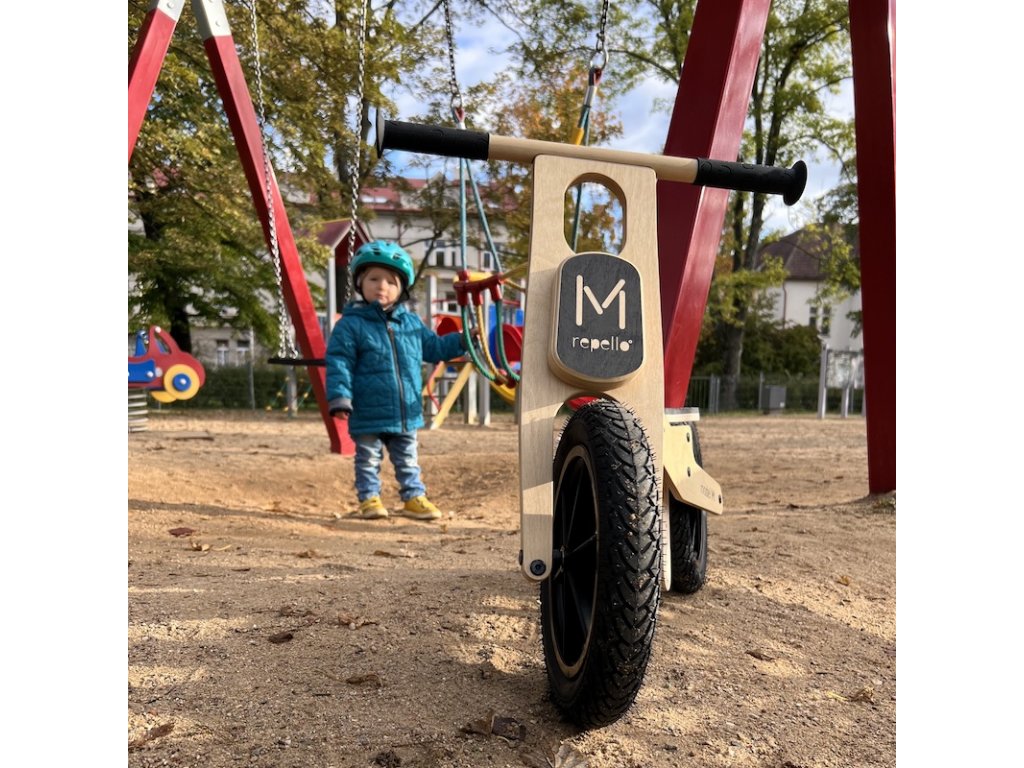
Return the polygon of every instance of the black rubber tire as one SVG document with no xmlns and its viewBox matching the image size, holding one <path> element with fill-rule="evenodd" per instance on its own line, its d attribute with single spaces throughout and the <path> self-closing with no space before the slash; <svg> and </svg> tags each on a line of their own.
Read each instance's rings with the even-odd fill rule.
<svg viewBox="0 0 1024 768">
<path fill-rule="evenodd" d="M 669 505 L 672 570 L 671 591 L 687 594 L 692 594 L 700 590 L 706 582 L 708 559 L 707 526 L 707 511 L 681 502 L 669 495 Z M 697 427 L 695 423 L 690 423 L 693 439 L 693 450 L 697 465 L 702 466 L 702 457 Z"/>
<path fill-rule="evenodd" d="M 553 566 L 551 576 L 540 584 L 542 639 L 551 699 L 567 718 L 584 729 L 601 727 L 617 721 L 631 706 L 641 686 L 651 652 L 660 597 L 661 556 L 660 513 L 653 453 L 647 436 L 636 416 L 615 401 L 600 399 L 583 406 L 571 416 L 559 440 L 554 463 Z"/>
</svg>

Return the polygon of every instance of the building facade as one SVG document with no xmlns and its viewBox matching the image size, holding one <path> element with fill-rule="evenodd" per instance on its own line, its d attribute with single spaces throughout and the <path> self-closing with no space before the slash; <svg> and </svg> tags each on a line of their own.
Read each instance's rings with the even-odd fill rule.
<svg viewBox="0 0 1024 768">
<path fill-rule="evenodd" d="M 780 258 L 788 276 L 782 286 L 768 290 L 773 303 L 773 318 L 786 326 L 807 325 L 815 328 L 824 345 L 833 350 L 860 352 L 863 348 L 863 341 L 850 314 L 861 310 L 861 295 L 859 291 L 844 300 L 821 305 L 818 299 L 825 282 L 822 270 L 823 250 L 828 245 L 823 239 L 805 230 L 800 230 L 762 248 L 759 253 L 759 259 L 767 255 Z"/>
</svg>

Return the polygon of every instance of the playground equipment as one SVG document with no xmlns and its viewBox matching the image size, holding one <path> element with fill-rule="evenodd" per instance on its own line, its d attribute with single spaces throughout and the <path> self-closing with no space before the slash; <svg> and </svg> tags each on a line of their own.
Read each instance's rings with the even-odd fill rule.
<svg viewBox="0 0 1024 768">
<path fill-rule="evenodd" d="M 849 6 L 854 75 L 865 353 L 865 389 L 873 403 L 867 418 L 869 488 L 871 494 L 895 490 L 895 72 L 895 0 L 865 0 Z M 771 0 L 701 0 L 697 5 L 664 150 L 665 156 L 736 156 Z M 672 214 L 658 219 L 665 348 L 666 406 L 684 404 L 728 197 L 727 193 L 666 182 L 658 186 L 657 207 Z M 322 359 L 325 345 L 275 179 L 264 185 L 258 127 L 221 0 L 193 0 L 192 5 L 265 234 L 271 208 L 277 216 L 284 294 L 302 354 L 308 359 Z M 130 158 L 172 34 L 184 4 L 170 0 L 153 0 L 129 63 L 128 118 Z M 323 371 L 309 370 L 333 452 L 351 455 L 355 447 L 326 409 Z"/>
<path fill-rule="evenodd" d="M 508 279 L 502 272 L 500 252 L 495 244 L 477 183 L 468 157 L 459 157 L 459 251 L 461 266 L 454 285 L 460 314 L 459 330 L 463 333 L 468 359 L 476 369 L 507 402 L 515 402 L 514 388 L 518 380 L 518 374 L 509 358 L 505 348 L 506 334 L 500 333 L 495 334 L 493 351 L 489 342 L 488 325 L 485 318 L 484 295 L 489 294 L 493 306 L 500 310 L 503 306 L 501 285 Z M 467 182 L 472 192 L 481 232 L 494 262 L 494 273 L 489 275 L 470 272 L 467 260 L 468 230 Z M 443 0 L 449 71 L 449 89 L 451 114 L 457 129 L 466 129 L 466 112 L 455 63 L 455 45 L 449 0 Z M 435 418 L 432 427 L 440 426 L 440 422 Z M 460 390 L 466 381 L 460 376 Z"/>
<path fill-rule="evenodd" d="M 377 152 L 391 149 L 476 159 L 508 160 L 533 166 L 533 203 L 527 282 L 529 291 L 523 335 L 522 372 L 518 387 L 521 536 L 521 567 L 526 578 L 540 585 L 542 638 L 552 698 L 570 719 L 587 728 L 613 723 L 627 711 L 639 690 L 648 663 L 662 587 L 693 591 L 702 585 L 706 558 L 706 514 L 723 512 L 721 486 L 702 469 L 693 410 L 665 409 L 661 312 L 655 190 L 659 179 L 780 194 L 789 205 L 799 200 L 807 179 L 802 161 L 789 170 L 705 159 L 677 158 L 498 136 L 479 132 L 387 120 L 377 113 Z M 563 233 L 564 196 L 573 185 L 586 181 L 607 186 L 622 204 L 624 237 L 621 253 L 574 252 Z M 551 450 L 556 414 L 566 402 L 592 397 L 572 413 L 559 438 L 552 467 Z M 680 566 L 679 579 L 673 577 L 674 559 Z"/>
<path fill-rule="evenodd" d="M 333 453 L 354 455 L 354 442 L 327 409 L 324 369 L 313 362 L 324 358 L 326 344 L 274 172 L 264 151 L 262 131 L 246 83 L 222 0 L 192 0 L 192 9 L 235 142 L 268 247 L 279 255 L 274 267 L 281 269 L 278 281 L 299 349 L 308 371 Z M 154 0 L 147 14 L 129 62 L 128 107 L 128 155 L 130 159 L 176 25 L 185 3 L 174 0 Z"/>
<path fill-rule="evenodd" d="M 770 0 L 709 0 L 698 4 L 663 157 L 626 153 L 567 156 L 545 141 L 530 147 L 484 135 L 456 155 L 533 163 L 537 188 L 523 371 L 536 371 L 538 382 L 521 389 L 520 447 L 523 569 L 526 577 L 541 583 L 545 654 L 556 702 L 579 722 L 590 725 L 613 721 L 631 704 L 644 674 L 662 582 L 675 586 L 680 562 L 675 511 L 681 503 L 705 513 L 721 511 L 717 485 L 700 468 L 699 446 L 691 415 L 672 406 L 684 402 L 727 196 L 692 184 L 731 189 L 733 169 L 713 161 L 678 160 L 677 155 L 736 156 Z M 868 422 L 869 485 L 873 494 L 895 489 L 895 401 L 894 0 L 869 0 L 850 4 L 857 134 L 866 375 L 873 402 Z M 220 1 L 192 1 L 267 240 L 269 211 L 276 216 L 285 297 L 304 356 L 322 359 L 324 345 L 275 180 L 256 151 L 256 122 Z M 551 200 L 560 217 L 564 189 L 591 174 L 623 199 L 628 237 L 621 254 L 573 253 L 537 200 Z M 129 157 L 182 4 L 155 0 L 129 67 Z M 596 398 L 575 412 L 562 434 L 553 474 L 550 464 L 551 408 L 573 394 Z M 646 290 L 640 315 L 625 313 L 635 338 L 589 330 L 592 324 L 615 323 L 619 301 L 628 310 L 639 305 L 639 291 Z M 322 371 L 309 370 L 334 452 L 345 452 L 335 421 L 327 416 Z M 450 138 L 432 128 L 428 137 L 407 130 L 414 151 L 450 150 Z M 614 285 L 601 281 L 600 267 L 609 258 L 623 262 Z M 588 330 L 571 335 L 573 298 L 582 309 Z M 664 366 L 664 382 L 645 395 L 635 384 L 638 378 L 657 378 Z M 661 258 L 660 297 L 651 255 Z M 656 208 L 673 213 L 651 223 Z M 620 623 L 632 628 L 627 637 L 614 632 Z M 736 178 L 749 179 L 748 168 L 735 168 Z M 621 363 L 593 369 L 595 360 Z"/>
<path fill-rule="evenodd" d="M 443 425 L 452 408 L 464 389 L 475 367 L 474 362 L 465 356 L 459 360 L 437 364 L 427 378 L 424 389 L 424 395 L 430 398 L 437 409 L 429 424 L 429 429 L 438 429 Z M 502 342 L 510 369 L 518 375 L 521 362 L 522 339 L 523 329 L 521 320 L 522 310 L 516 310 L 520 320 L 515 323 L 501 322 Z M 497 337 L 500 313 L 495 305 L 490 305 L 490 321 L 487 325 L 487 349 L 492 358 L 499 356 Z M 462 316 L 443 315 L 438 317 L 435 330 L 440 335 L 462 331 Z M 516 386 L 497 380 L 490 380 L 489 386 L 507 405 L 514 405 L 516 398 Z M 438 401 L 434 391 L 441 374 L 451 367 L 457 368 L 457 373 L 442 401 Z"/>
<path fill-rule="evenodd" d="M 205 382 L 205 370 L 200 362 L 191 355 L 181 350 L 170 334 L 154 324 L 147 329 L 136 332 L 134 355 L 128 358 L 128 388 L 147 390 L 156 400 L 163 403 L 191 399 Z"/>
</svg>

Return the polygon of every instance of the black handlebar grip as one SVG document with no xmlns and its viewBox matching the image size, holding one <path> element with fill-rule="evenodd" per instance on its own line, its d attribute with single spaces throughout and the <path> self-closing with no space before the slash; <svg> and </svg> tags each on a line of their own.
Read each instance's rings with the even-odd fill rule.
<svg viewBox="0 0 1024 768">
<path fill-rule="evenodd" d="M 786 205 L 791 205 L 797 202 L 803 194 L 807 178 L 806 163 L 799 161 L 790 169 L 716 160 L 697 158 L 698 168 L 694 183 L 698 185 L 742 191 L 757 192 L 782 195 Z"/>
<path fill-rule="evenodd" d="M 376 148 L 379 157 L 386 148 L 449 157 L 457 157 L 472 160 L 487 160 L 489 151 L 489 137 L 488 133 L 462 129 L 424 125 L 392 120 L 383 120 L 378 113 L 377 125 Z"/>
</svg>

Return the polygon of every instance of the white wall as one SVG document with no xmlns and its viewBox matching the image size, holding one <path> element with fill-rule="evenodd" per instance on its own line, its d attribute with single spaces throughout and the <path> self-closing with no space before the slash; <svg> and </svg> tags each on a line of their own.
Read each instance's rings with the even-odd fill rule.
<svg viewBox="0 0 1024 768">
<path fill-rule="evenodd" d="M 783 321 L 786 326 L 809 325 L 811 318 L 811 303 L 819 289 L 819 283 L 807 280 L 789 280 L 780 288 L 769 289 L 769 293 L 774 299 L 774 319 Z M 831 349 L 842 350 L 859 350 L 863 348 L 863 335 L 853 336 L 854 323 L 846 317 L 849 312 L 861 310 L 861 298 L 859 290 L 855 295 L 846 300 L 831 307 L 831 314 L 829 334 L 826 341 Z M 817 327 L 821 329 L 820 318 Z"/>
</svg>

